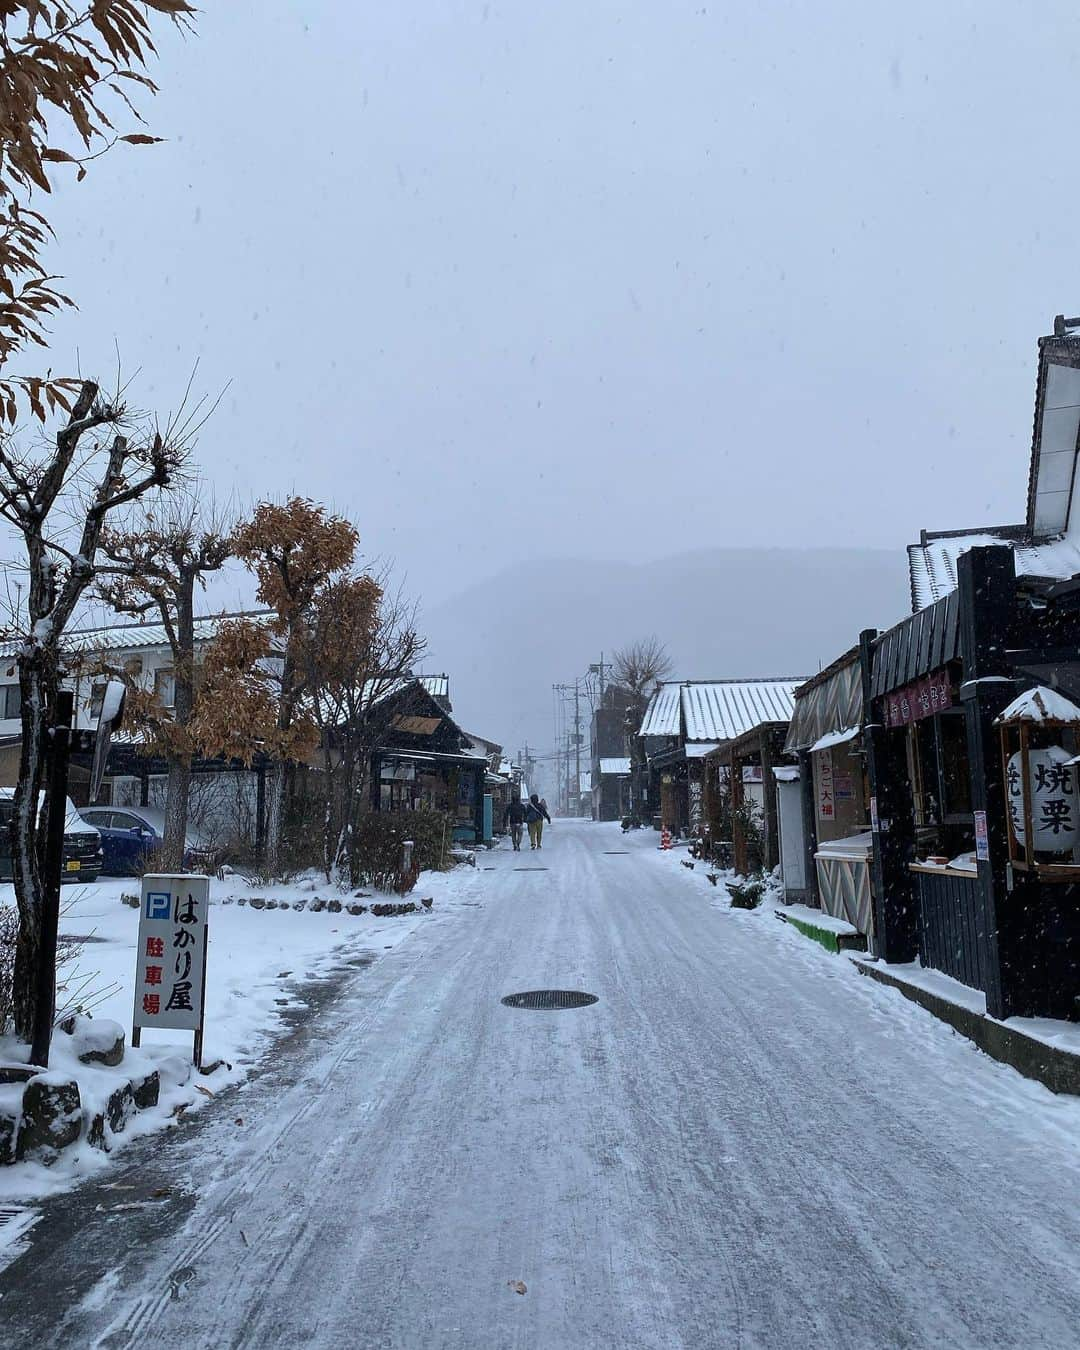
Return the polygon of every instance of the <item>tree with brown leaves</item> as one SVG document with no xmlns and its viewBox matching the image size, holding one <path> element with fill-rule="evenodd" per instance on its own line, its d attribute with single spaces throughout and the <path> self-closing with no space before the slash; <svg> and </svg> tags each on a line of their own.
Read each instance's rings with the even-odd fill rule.
<svg viewBox="0 0 1080 1350">
<path fill-rule="evenodd" d="M 39 422 L 59 410 L 69 411 L 83 384 L 74 379 L 8 375 L 5 366 L 30 345 L 44 346 L 47 321 L 72 302 L 56 285 L 41 257 L 53 234 L 46 214 L 30 205 L 36 193 L 51 193 L 50 172 L 69 166 L 81 181 L 89 164 L 118 141 L 141 145 L 158 139 L 141 132 L 120 134 L 113 123 L 118 112 L 142 122 L 130 96 L 133 90 L 157 91 L 146 70 L 155 53 L 151 27 L 156 16 L 187 26 L 195 11 L 187 0 L 0 0 L 0 373 L 0 424 L 16 424 L 21 395 Z M 70 149 L 56 143 L 65 138 Z"/>
<path fill-rule="evenodd" d="M 353 562 L 359 537 L 352 523 L 308 499 L 293 497 L 283 503 L 259 503 L 250 520 L 240 525 L 232 538 L 236 556 L 246 563 L 256 577 L 258 599 L 274 612 L 268 631 L 275 640 L 278 663 L 278 710 L 275 741 L 285 744 L 307 697 L 310 718 L 311 663 L 305 652 L 317 600 L 333 583 L 344 579 Z M 274 758 L 271 774 L 265 864 L 270 873 L 277 871 L 280 857 L 286 789 L 287 755 Z"/>
<path fill-rule="evenodd" d="M 129 521 L 121 528 L 103 531 L 101 549 L 108 562 L 98 588 L 99 596 L 120 614 L 160 618 L 172 655 L 173 708 L 165 709 L 155 691 L 131 687 L 125 721 L 143 731 L 146 751 L 160 753 L 168 762 L 162 866 L 167 871 L 179 871 L 183 863 L 193 756 L 199 751 L 190 733 L 197 697 L 195 626 L 195 599 L 197 590 L 205 590 L 207 576 L 221 570 L 232 555 L 231 526 L 215 506 L 202 508 L 194 494 L 157 502 L 142 521 Z"/>
</svg>

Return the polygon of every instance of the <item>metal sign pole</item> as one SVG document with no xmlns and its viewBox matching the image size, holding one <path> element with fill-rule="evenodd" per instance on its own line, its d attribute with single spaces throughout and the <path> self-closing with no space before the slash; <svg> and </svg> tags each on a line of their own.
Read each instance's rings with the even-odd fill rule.
<svg viewBox="0 0 1080 1350">
<path fill-rule="evenodd" d="M 207 915 L 203 927 L 202 976 L 198 1026 L 194 1033 L 193 1056 L 193 1062 L 196 1069 L 201 1071 L 203 1054 L 203 1040 L 205 1020 L 205 1004 L 206 976 L 209 938 L 207 910 Z"/>
</svg>

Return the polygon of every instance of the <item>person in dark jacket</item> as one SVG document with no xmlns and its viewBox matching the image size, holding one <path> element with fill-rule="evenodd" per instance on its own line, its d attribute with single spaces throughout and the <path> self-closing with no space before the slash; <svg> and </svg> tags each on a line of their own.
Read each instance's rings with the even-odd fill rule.
<svg viewBox="0 0 1080 1350">
<path fill-rule="evenodd" d="M 549 824 L 551 819 L 545 804 L 539 798 L 535 793 L 530 796 L 529 802 L 525 809 L 525 819 L 528 827 L 531 849 L 540 849 L 542 845 L 543 824 L 546 819 Z"/>
<path fill-rule="evenodd" d="M 513 796 L 504 813 L 504 828 L 509 827 L 514 851 L 520 851 L 526 812 L 526 808 L 519 795 Z"/>
</svg>

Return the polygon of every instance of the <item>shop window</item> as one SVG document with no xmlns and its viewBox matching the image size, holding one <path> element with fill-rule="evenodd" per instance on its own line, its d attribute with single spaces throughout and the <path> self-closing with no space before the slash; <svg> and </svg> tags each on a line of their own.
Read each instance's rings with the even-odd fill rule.
<svg viewBox="0 0 1080 1350">
<path fill-rule="evenodd" d="M 957 817 L 971 818 L 971 790 L 965 718 L 962 712 L 944 713 L 936 718 L 938 736 L 941 798 L 945 820 L 950 820 Z"/>
</svg>

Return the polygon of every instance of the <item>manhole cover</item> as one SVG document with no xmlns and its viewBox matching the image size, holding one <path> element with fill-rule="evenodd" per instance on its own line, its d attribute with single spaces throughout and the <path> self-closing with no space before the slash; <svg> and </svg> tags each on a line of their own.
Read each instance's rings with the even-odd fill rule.
<svg viewBox="0 0 1080 1350">
<path fill-rule="evenodd" d="M 612 850 L 603 852 L 605 856 L 629 856 L 628 851 L 622 850 Z"/>
<path fill-rule="evenodd" d="M 519 867 L 512 869 L 518 872 L 543 872 L 549 870 L 547 867 Z"/>
<path fill-rule="evenodd" d="M 599 996 L 579 991 L 557 990 L 535 990 L 508 995 L 501 1000 L 503 1004 L 509 1007 L 539 1010 L 558 1010 L 583 1007 L 596 1003 Z"/>
</svg>

